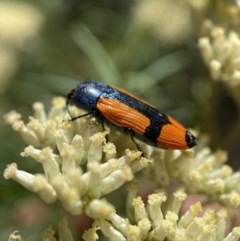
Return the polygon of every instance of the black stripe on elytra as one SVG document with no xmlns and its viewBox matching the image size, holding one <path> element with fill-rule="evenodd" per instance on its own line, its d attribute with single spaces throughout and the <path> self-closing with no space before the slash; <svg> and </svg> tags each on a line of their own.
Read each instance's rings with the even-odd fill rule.
<svg viewBox="0 0 240 241">
<path fill-rule="evenodd" d="M 170 123 L 170 122 L 166 115 L 165 114 L 150 106 L 132 97 L 109 86 L 107 87 L 109 87 L 101 96 L 101 97 L 106 98 L 111 98 L 116 100 L 128 106 L 129 107 L 134 109 L 145 116 L 150 120 L 150 124 L 145 130 L 144 137 L 153 142 L 156 143 L 157 139 L 159 136 L 161 132 L 163 125 Z"/>
</svg>

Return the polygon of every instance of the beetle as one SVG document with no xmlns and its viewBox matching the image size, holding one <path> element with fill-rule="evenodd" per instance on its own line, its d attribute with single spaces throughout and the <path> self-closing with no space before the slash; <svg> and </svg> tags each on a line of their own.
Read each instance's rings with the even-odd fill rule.
<svg viewBox="0 0 240 241">
<path fill-rule="evenodd" d="M 77 107 L 88 111 L 86 114 L 69 119 L 72 121 L 88 115 L 92 115 L 97 117 L 102 121 L 106 120 L 108 122 L 118 127 L 123 128 L 124 132 L 130 133 L 133 141 L 138 146 L 133 137 L 137 138 L 144 141 L 150 145 L 167 149 L 174 149 L 183 150 L 191 148 L 197 145 L 196 138 L 184 127 L 172 117 L 161 112 L 146 102 L 136 97 L 130 93 L 120 88 L 107 85 L 100 82 L 92 81 L 86 81 L 76 86 L 73 90 L 71 90 L 67 96 L 67 105 L 74 105 Z"/>
</svg>

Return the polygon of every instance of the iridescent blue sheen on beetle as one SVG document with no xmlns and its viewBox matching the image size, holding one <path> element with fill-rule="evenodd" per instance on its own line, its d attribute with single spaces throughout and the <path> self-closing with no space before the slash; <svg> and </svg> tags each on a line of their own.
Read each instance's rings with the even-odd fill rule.
<svg viewBox="0 0 240 241">
<path fill-rule="evenodd" d="M 136 97 L 122 89 L 116 87 L 112 87 L 96 81 L 87 81 L 80 84 L 69 93 L 67 97 L 67 104 L 74 105 L 79 108 L 90 111 L 85 115 L 92 114 L 98 117 L 102 120 L 106 119 L 107 121 L 116 126 L 124 129 L 131 133 L 131 135 L 144 141 L 151 145 L 171 149 L 178 149 L 183 150 L 196 146 L 196 138 L 179 123 L 171 117 L 159 111 L 146 102 Z M 72 120 L 82 117 L 82 116 L 72 118 Z"/>
<path fill-rule="evenodd" d="M 99 97 L 104 93 L 106 93 L 107 89 L 106 86 L 100 83 L 92 81 L 88 81 L 79 85 L 68 94 L 68 103 L 72 104 L 80 108 L 85 109 L 92 109 L 96 108 L 97 102 Z"/>
</svg>

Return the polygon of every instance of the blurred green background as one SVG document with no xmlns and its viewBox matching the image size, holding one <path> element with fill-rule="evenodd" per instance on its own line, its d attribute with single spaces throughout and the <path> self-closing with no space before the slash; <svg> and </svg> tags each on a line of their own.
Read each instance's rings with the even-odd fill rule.
<svg viewBox="0 0 240 241">
<path fill-rule="evenodd" d="M 222 148 L 228 151 L 230 163 L 234 168 L 238 167 L 239 146 L 240 142 L 239 133 L 227 136 L 238 116 L 238 109 L 229 92 L 221 82 L 215 83 L 211 81 L 208 72 L 203 63 L 197 44 L 197 40 L 200 35 L 200 25 L 205 17 L 215 13 L 205 10 L 197 10 L 186 1 L 160 0 L 142 1 L 124 0 L 120 1 L 112 0 L 81 1 L 75 0 L 68 0 L 50 1 L 46 0 L 32 1 L 2 1 L 0 3 L 0 82 L 1 114 L 0 127 L 1 131 L 0 150 L 0 186 L 1 190 L 0 201 L 0 234 L 1 240 L 7 240 L 10 233 L 15 230 L 20 230 L 24 240 L 40 240 L 39 233 L 51 223 L 55 224 L 64 214 L 60 204 L 45 206 L 38 197 L 22 188 L 11 180 L 5 180 L 2 175 L 7 164 L 16 162 L 19 168 L 34 173 L 40 171 L 38 165 L 29 159 L 20 157 L 20 153 L 25 146 L 20 137 L 8 126 L 3 122 L 3 115 L 13 109 L 21 113 L 25 122 L 32 113 L 32 104 L 37 101 L 44 103 L 46 110 L 50 108 L 52 97 L 57 96 L 66 96 L 69 91 L 82 81 L 91 79 L 100 81 L 104 83 L 121 87 L 146 100 L 162 111 L 171 115 L 186 126 L 195 129 L 200 133 L 208 135 L 209 139 L 208 145 L 214 149 Z M 71 225 L 75 225 L 76 237 L 80 240 L 79 222 L 82 227 L 81 218 L 73 218 Z"/>
</svg>

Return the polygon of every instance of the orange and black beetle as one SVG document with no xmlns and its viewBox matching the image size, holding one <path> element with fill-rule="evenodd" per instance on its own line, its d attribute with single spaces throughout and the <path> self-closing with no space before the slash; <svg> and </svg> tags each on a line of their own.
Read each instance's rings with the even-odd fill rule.
<svg viewBox="0 0 240 241">
<path fill-rule="evenodd" d="M 102 120 L 106 119 L 107 121 L 116 126 L 122 128 L 126 131 L 131 133 L 131 135 L 144 141 L 151 145 L 161 147 L 168 149 L 176 149 L 183 150 L 194 147 L 197 144 L 196 139 L 190 132 L 173 118 L 159 111 L 146 102 L 136 97 L 124 90 L 116 87 L 112 87 L 96 81 L 87 81 L 80 84 L 69 93 L 67 97 L 67 105 L 70 104 L 89 111 L 89 112 L 81 116 L 75 117 L 70 120 L 73 120 L 91 114 L 98 117 Z"/>
</svg>

